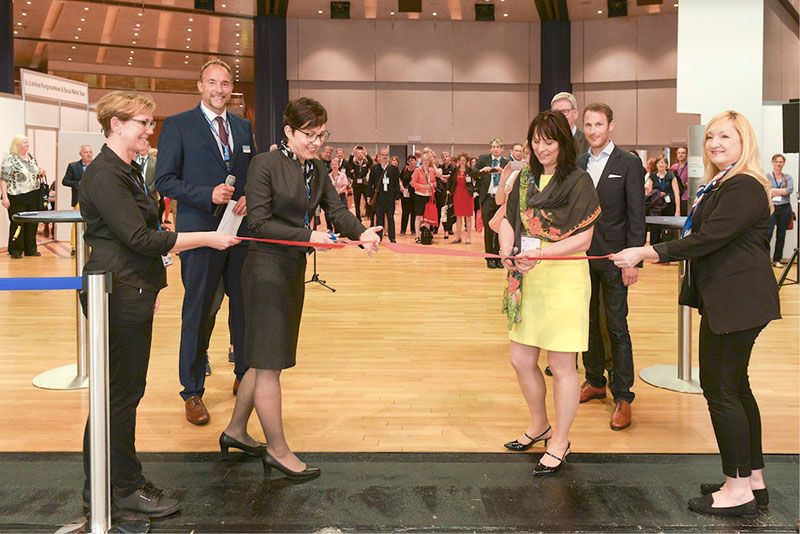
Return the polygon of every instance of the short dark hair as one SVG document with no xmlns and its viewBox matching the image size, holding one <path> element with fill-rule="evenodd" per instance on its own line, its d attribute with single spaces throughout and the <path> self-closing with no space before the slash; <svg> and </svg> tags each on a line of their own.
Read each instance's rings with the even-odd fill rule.
<svg viewBox="0 0 800 534">
<path fill-rule="evenodd" d="M 327 123 L 327 110 L 316 100 L 305 97 L 300 97 L 289 101 L 283 115 L 284 125 L 287 125 L 294 130 L 301 128 L 314 128 L 319 127 Z"/>
<path fill-rule="evenodd" d="M 584 118 L 586 113 L 586 112 L 590 111 L 605 114 L 608 122 L 609 123 L 613 121 L 613 111 L 611 107 L 605 103 L 601 102 L 597 102 L 587 105 L 584 109 Z"/>
<path fill-rule="evenodd" d="M 416 160 L 417 159 L 415 155 L 415 154 L 411 153 L 407 158 L 407 162 L 409 162 L 412 158 Z"/>
<path fill-rule="evenodd" d="M 560 112 L 548 110 L 537 115 L 530 124 L 527 136 L 527 140 L 530 146 L 534 146 L 533 141 L 534 135 L 557 141 L 559 147 L 556 169 L 553 176 L 553 180 L 562 180 L 573 170 L 577 168 L 576 149 L 569 124 L 565 116 Z M 538 179 L 543 174 L 543 166 L 532 149 L 529 163 L 534 177 Z"/>
</svg>

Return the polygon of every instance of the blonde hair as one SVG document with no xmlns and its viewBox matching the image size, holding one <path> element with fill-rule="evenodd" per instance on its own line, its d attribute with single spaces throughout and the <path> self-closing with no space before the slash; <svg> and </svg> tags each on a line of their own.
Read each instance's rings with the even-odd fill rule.
<svg viewBox="0 0 800 534">
<path fill-rule="evenodd" d="M 573 109 L 578 109 L 577 101 L 573 94 L 569 92 L 560 92 L 552 97 L 551 102 L 551 107 L 556 101 L 560 100 L 565 99 L 569 101 Z"/>
<path fill-rule="evenodd" d="M 155 109 L 155 103 L 151 97 L 147 95 L 122 91 L 113 91 L 105 95 L 98 101 L 96 109 L 97 119 L 103 129 L 105 137 L 108 137 L 111 132 L 111 121 L 114 116 L 124 122 L 129 120 L 134 116 L 141 113 L 152 114 Z"/>
<path fill-rule="evenodd" d="M 19 143 L 28 138 L 27 136 L 21 135 L 17 135 L 12 138 L 10 147 L 9 152 L 15 155 L 19 155 L 18 148 Z"/>
<path fill-rule="evenodd" d="M 206 69 L 210 67 L 215 65 L 223 67 L 228 73 L 232 78 L 232 70 L 230 66 L 226 62 L 222 60 L 217 58 L 218 59 L 213 59 L 206 62 L 201 68 L 199 74 L 199 79 L 202 80 L 203 75 Z"/>
<path fill-rule="evenodd" d="M 704 174 L 703 178 L 706 183 L 710 182 L 721 170 L 710 160 L 704 143 L 709 131 L 723 121 L 730 121 L 740 137 L 742 151 L 740 157 L 720 183 L 739 174 L 747 174 L 757 179 L 761 184 L 765 192 L 764 200 L 772 213 L 773 207 L 770 198 L 771 186 L 762 169 L 758 144 L 752 126 L 746 117 L 742 114 L 732 110 L 728 110 L 718 114 L 711 119 L 705 129 L 703 151 Z"/>
</svg>

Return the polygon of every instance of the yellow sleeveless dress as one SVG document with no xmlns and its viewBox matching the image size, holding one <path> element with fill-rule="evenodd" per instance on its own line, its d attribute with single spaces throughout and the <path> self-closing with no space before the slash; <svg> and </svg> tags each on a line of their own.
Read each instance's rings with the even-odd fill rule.
<svg viewBox="0 0 800 534">
<path fill-rule="evenodd" d="M 588 260 L 563 260 L 549 261 L 545 260 L 539 263 L 530 271 L 522 276 L 521 320 L 513 324 L 509 334 L 510 339 L 518 343 L 558 352 L 580 352 L 588 350 L 589 314 L 589 305 L 591 294 L 591 287 Z M 552 175 L 542 175 L 540 179 L 541 189 L 546 188 Z M 585 256 L 585 251 L 572 254 L 576 256 Z M 541 246 L 544 248 L 551 244 L 543 240 Z"/>
</svg>

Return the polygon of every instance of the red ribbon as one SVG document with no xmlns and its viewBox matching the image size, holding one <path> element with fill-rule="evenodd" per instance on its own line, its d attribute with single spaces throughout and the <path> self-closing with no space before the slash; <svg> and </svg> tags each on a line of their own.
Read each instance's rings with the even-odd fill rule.
<svg viewBox="0 0 800 534">
<path fill-rule="evenodd" d="M 398 254 L 419 254 L 475 258 L 484 259 L 502 259 L 506 256 L 476 251 L 449 249 L 413 244 L 387 243 L 381 242 L 380 245 Z M 357 241 L 342 239 L 336 243 L 318 243 L 243 237 L 238 238 L 242 240 L 261 242 L 282 245 L 328 249 L 341 249 L 348 245 L 353 246 L 374 244 L 373 242 Z M 609 258 L 610 254 L 602 256 L 552 256 L 535 259 L 539 260 L 581 260 L 604 259 Z"/>
</svg>

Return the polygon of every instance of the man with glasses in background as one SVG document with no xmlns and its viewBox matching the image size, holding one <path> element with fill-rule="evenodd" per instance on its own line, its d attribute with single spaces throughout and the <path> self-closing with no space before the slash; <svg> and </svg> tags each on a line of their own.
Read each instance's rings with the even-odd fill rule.
<svg viewBox="0 0 800 534">
<path fill-rule="evenodd" d="M 590 147 L 588 142 L 583 132 L 577 128 L 576 122 L 579 114 L 577 102 L 573 94 L 566 92 L 560 92 L 551 99 L 551 110 L 561 112 L 567 118 L 575 143 L 577 156 L 587 153 Z"/>
<path fill-rule="evenodd" d="M 191 110 L 169 117 L 164 121 L 159 140 L 155 184 L 160 194 L 178 201 L 178 211 L 175 231 L 215 231 L 230 200 L 234 200 L 233 214 L 245 216 L 237 235 L 249 236 L 246 217 L 247 207 L 244 192 L 249 162 L 255 154 L 252 126 L 249 121 L 226 111 L 233 87 L 231 68 L 222 60 L 211 60 L 202 67 L 197 85 L 201 96 L 201 103 Z M 179 367 L 187 420 L 194 425 L 205 425 L 211 418 L 202 400 L 206 373 L 206 357 L 202 342 L 208 335 L 208 320 L 215 292 L 222 278 L 229 301 L 229 321 L 234 347 L 234 371 L 233 394 L 237 393 L 239 383 L 246 370 L 243 357 L 244 331 L 244 315 L 241 288 L 241 271 L 247 252 L 245 241 L 226 250 L 203 248 L 180 252 L 181 276 L 185 292 L 183 300 Z M 229 176 L 236 177 L 232 185 Z"/>
</svg>

